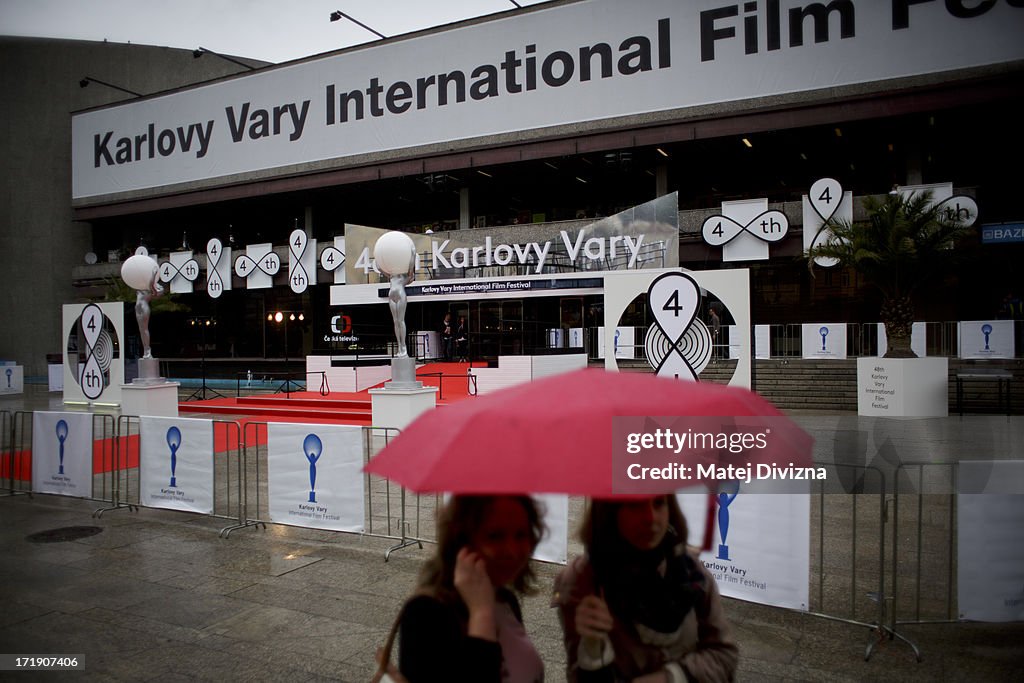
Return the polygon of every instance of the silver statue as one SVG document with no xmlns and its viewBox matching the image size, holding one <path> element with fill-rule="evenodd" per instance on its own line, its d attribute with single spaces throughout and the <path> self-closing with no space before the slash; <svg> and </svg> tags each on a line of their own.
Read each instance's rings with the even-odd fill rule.
<svg viewBox="0 0 1024 683">
<path fill-rule="evenodd" d="M 415 247 L 410 244 L 410 252 L 409 269 L 407 273 L 391 274 L 383 273 L 390 276 L 390 287 L 388 296 L 389 304 L 393 319 L 398 351 L 395 357 L 400 358 L 408 357 L 405 316 L 407 305 L 407 296 L 404 288 L 415 280 L 415 264 L 416 256 Z"/>
<path fill-rule="evenodd" d="M 164 290 L 158 279 L 158 270 L 154 268 L 149 287 L 145 290 L 136 290 L 136 298 L 135 313 L 139 329 L 144 352 L 142 358 L 149 359 L 152 355 L 149 327 L 149 321 L 151 313 L 150 300 L 163 294 Z"/>
</svg>

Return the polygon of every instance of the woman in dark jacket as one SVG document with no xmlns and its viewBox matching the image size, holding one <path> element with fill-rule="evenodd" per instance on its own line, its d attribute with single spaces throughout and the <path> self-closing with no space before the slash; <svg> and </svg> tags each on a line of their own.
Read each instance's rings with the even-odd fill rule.
<svg viewBox="0 0 1024 683">
<path fill-rule="evenodd" d="M 717 585 L 700 561 L 686 549 L 687 524 L 673 494 L 620 502 L 592 501 L 587 511 L 581 535 L 587 555 L 571 562 L 557 579 L 553 603 L 559 608 L 567 656 L 567 677 L 570 682 L 612 682 L 689 683 L 695 681 L 725 682 L 733 680 L 739 653 L 723 611 Z"/>
<path fill-rule="evenodd" d="M 523 626 L 518 595 L 531 590 L 534 577 L 529 561 L 544 531 L 540 513 L 533 499 L 525 496 L 454 496 L 443 510 L 438 521 L 439 536 L 436 554 L 424 567 L 417 590 L 405 604 L 397 626 L 400 643 L 398 670 L 411 683 L 430 681 L 454 681 L 535 683 L 543 680 L 543 665 Z M 387 662 L 390 641 L 383 656 Z"/>
</svg>

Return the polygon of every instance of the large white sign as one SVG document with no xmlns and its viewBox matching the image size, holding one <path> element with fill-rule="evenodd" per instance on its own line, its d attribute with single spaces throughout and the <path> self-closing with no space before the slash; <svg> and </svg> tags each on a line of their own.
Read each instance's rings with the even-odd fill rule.
<svg viewBox="0 0 1024 683">
<path fill-rule="evenodd" d="M 93 417 L 91 413 L 55 412 L 36 411 L 33 415 L 32 432 L 32 490 L 37 492 L 85 498 L 92 496 L 93 438 Z"/>
<path fill-rule="evenodd" d="M 802 358 L 830 359 L 845 359 L 847 355 L 847 332 L 845 323 L 806 323 L 801 325 L 802 347 Z"/>
<path fill-rule="evenodd" d="M 834 2 L 725 3 L 720 0 L 590 0 L 520 14 L 417 37 L 391 40 L 173 93 L 76 114 L 72 120 L 73 197 L 77 199 L 150 188 L 173 193 L 175 185 L 364 154 L 626 116 L 1009 62 L 1024 58 L 1024 11 L 1010 2 Z"/>
<path fill-rule="evenodd" d="M 960 357 L 967 359 L 990 359 L 994 358 L 1009 359 L 1014 358 L 1015 352 L 1014 322 L 1005 320 L 975 321 L 962 321 L 958 323 Z"/>
<path fill-rule="evenodd" d="M 711 549 L 701 553 L 700 559 L 715 578 L 723 595 L 759 603 L 801 610 L 808 610 L 810 555 L 810 495 L 749 494 L 736 485 L 732 490 L 718 494 L 718 504 L 713 521 L 714 534 Z M 700 545 L 707 517 L 707 493 L 692 493 L 678 496 L 689 526 L 689 544 Z"/>
<path fill-rule="evenodd" d="M 365 529 L 364 490 L 362 470 L 363 444 L 362 428 L 351 426 L 272 423 L 268 425 L 268 484 L 270 517 L 275 523 L 340 531 L 361 532 Z"/>
<path fill-rule="evenodd" d="M 212 420 L 177 418 L 141 417 L 140 422 L 140 504 L 147 506 L 211 514 L 214 509 L 214 481 L 213 462 L 214 458 L 213 425 Z"/>
<path fill-rule="evenodd" d="M 63 399 L 65 403 L 87 403 L 120 404 L 121 387 L 124 383 L 124 304 L 120 302 L 84 304 L 67 304 L 62 307 L 63 333 Z"/>
<path fill-rule="evenodd" d="M 1005 461 L 961 462 L 959 466 L 957 509 L 957 545 L 958 606 L 961 619 L 992 622 L 1024 621 L 1024 545 L 1019 541 L 1024 522 L 1024 461 Z"/>
</svg>

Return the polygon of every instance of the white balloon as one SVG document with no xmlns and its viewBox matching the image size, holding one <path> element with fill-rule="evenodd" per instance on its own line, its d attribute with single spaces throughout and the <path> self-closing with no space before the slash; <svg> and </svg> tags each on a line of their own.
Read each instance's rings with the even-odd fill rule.
<svg viewBox="0 0 1024 683">
<path fill-rule="evenodd" d="M 121 278 L 132 289 L 145 291 L 151 287 L 158 265 L 155 260 L 148 256 L 139 254 L 135 254 L 127 259 L 123 264 L 121 270 Z"/>
<path fill-rule="evenodd" d="M 388 275 L 403 274 L 409 272 L 414 252 L 414 244 L 412 240 L 406 233 L 395 231 L 390 231 L 381 236 L 377 241 L 374 248 L 374 258 L 378 269 Z"/>
</svg>

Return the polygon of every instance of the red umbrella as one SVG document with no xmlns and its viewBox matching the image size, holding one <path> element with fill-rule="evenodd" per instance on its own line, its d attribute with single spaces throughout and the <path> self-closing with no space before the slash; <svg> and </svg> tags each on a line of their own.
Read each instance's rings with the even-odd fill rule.
<svg viewBox="0 0 1024 683">
<path fill-rule="evenodd" d="M 707 383 L 660 378 L 648 373 L 610 372 L 591 368 L 549 377 L 427 412 L 416 419 L 367 464 L 365 471 L 390 479 L 413 491 L 478 494 L 563 493 L 595 497 L 663 493 L 708 482 L 708 474 L 725 479 L 743 479 L 743 472 L 726 468 L 776 462 L 781 467 L 810 467 L 813 439 L 768 402 L 749 390 Z M 664 470 L 674 463 L 690 467 L 688 480 L 677 469 Z M 696 435 L 712 434 L 717 442 L 695 443 Z M 628 434 L 637 434 L 634 451 L 627 453 Z M 660 429 L 663 443 L 672 438 L 669 448 L 656 449 Z M 670 478 L 650 479 L 652 467 Z M 630 474 L 639 476 L 643 467 L 649 468 L 643 479 L 630 479 Z M 730 439 L 745 446 L 731 448 Z"/>
</svg>

